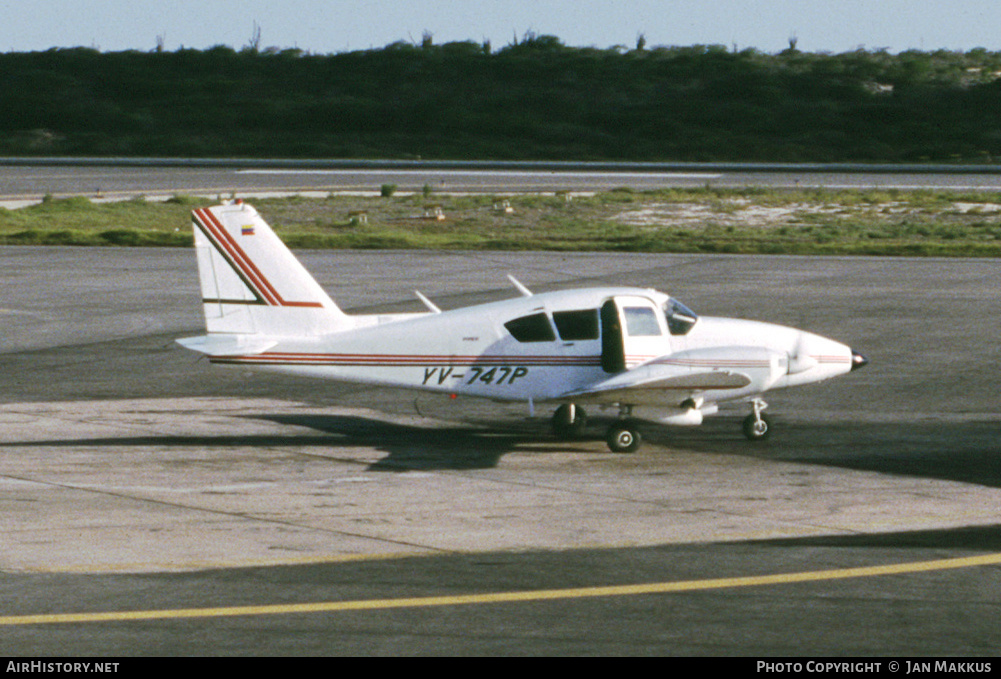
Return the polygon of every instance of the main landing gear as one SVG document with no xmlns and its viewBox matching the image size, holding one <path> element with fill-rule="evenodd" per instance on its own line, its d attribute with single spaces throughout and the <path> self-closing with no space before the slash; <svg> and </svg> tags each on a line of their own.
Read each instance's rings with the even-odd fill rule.
<svg viewBox="0 0 1001 679">
<path fill-rule="evenodd" d="M 556 409 L 551 422 L 554 435 L 561 440 L 575 440 L 584 437 L 587 422 L 587 416 L 585 410 L 575 404 L 563 404 Z M 609 447 L 613 452 L 629 453 L 637 451 L 642 443 L 642 437 L 637 423 L 633 420 L 623 418 L 617 421 L 609 427 L 606 436 L 606 441 Z"/>
<path fill-rule="evenodd" d="M 630 418 L 632 411 L 632 406 L 619 404 L 619 419 L 610 426 L 606 435 L 606 442 L 610 450 L 617 453 L 631 453 L 637 451 L 641 446 L 643 439 L 638 422 Z"/>
<path fill-rule="evenodd" d="M 581 438 L 584 434 L 587 423 L 587 415 L 583 408 L 571 403 L 560 405 L 552 417 L 552 427 L 557 440 L 573 440 Z"/>
<path fill-rule="evenodd" d="M 609 429 L 606 438 L 606 442 L 611 452 L 628 453 L 632 453 L 639 449 L 642 442 L 642 436 L 635 422 L 627 420 L 621 420 L 612 425 Z"/>
</svg>

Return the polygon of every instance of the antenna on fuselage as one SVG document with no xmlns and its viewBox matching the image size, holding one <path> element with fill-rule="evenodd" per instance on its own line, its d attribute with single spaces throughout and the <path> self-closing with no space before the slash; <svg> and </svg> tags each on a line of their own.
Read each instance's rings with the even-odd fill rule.
<svg viewBox="0 0 1001 679">
<path fill-rule="evenodd" d="M 512 275 L 508 273 L 507 277 L 523 296 L 530 297 L 534 294 L 525 286 Z"/>
<path fill-rule="evenodd" d="M 431 301 L 419 291 L 415 290 L 414 293 L 418 298 L 431 312 L 436 313 L 441 313 L 441 309 Z"/>
</svg>

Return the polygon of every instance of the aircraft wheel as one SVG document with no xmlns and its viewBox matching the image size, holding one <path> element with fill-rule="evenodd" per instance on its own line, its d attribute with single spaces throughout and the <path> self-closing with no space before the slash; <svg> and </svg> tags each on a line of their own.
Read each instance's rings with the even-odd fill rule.
<svg viewBox="0 0 1001 679">
<path fill-rule="evenodd" d="M 583 408 L 572 404 L 563 404 L 557 408 L 553 416 L 552 423 L 553 431 L 556 437 L 561 440 L 570 440 L 580 438 L 584 433 L 587 422 L 587 415 Z"/>
<path fill-rule="evenodd" d="M 634 424 L 626 423 L 619 423 L 614 425 L 609 429 L 606 440 L 607 444 L 612 452 L 631 453 L 639 449 L 642 442 L 642 435 Z"/>
<path fill-rule="evenodd" d="M 769 417 L 761 413 L 756 419 L 755 414 L 750 414 L 743 422 L 743 432 L 746 438 L 752 441 L 761 441 L 766 439 L 770 436 L 772 429 L 772 423 Z"/>
</svg>

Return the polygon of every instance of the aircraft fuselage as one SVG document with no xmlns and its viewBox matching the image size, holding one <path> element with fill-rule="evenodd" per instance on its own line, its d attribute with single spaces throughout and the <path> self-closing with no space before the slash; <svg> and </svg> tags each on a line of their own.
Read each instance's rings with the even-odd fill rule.
<svg viewBox="0 0 1001 679">
<path fill-rule="evenodd" d="M 663 309 L 669 297 L 653 290 L 625 288 L 603 288 L 545 293 L 449 311 L 416 315 L 368 317 L 365 325 L 352 330 L 315 337 L 284 340 L 259 354 L 214 356 L 213 363 L 234 364 L 313 377 L 428 390 L 513 401 L 552 401 L 628 370 L 633 381 L 641 370 L 667 365 L 689 372 L 740 371 L 752 377 L 747 386 L 697 389 L 705 399 L 714 402 L 738 399 L 768 390 L 824 380 L 852 369 L 852 350 L 844 344 L 792 328 L 749 320 L 701 317 L 684 333 L 672 334 Z M 506 325 L 530 318 L 540 326 L 518 339 Z M 691 388 L 665 393 L 662 405 L 673 407 L 691 396 Z M 619 326 L 602 319 L 602 307 L 612 301 L 619 313 Z M 594 320 L 554 326 L 553 320 L 574 313 Z M 621 351 L 618 369 L 609 369 L 609 351 Z M 630 328 L 627 312 L 640 316 L 640 325 Z M 610 349 L 608 335 L 618 333 L 616 346 Z"/>
</svg>

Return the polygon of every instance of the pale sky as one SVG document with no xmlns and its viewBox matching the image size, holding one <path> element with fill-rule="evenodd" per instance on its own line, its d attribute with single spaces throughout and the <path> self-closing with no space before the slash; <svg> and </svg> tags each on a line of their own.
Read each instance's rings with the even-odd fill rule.
<svg viewBox="0 0 1001 679">
<path fill-rule="evenodd" d="M 978 47 L 1001 52 L 1001 1 L 997 0 L 353 0 L 30 0 L 0 0 L 0 51 L 35 51 L 58 47 L 93 47 L 103 51 L 152 50 L 161 36 L 168 52 L 183 47 L 202 49 L 221 44 L 238 49 L 249 44 L 257 26 L 260 30 L 260 47 L 298 48 L 320 54 L 382 47 L 398 40 L 420 43 L 423 33 L 431 33 L 436 44 L 460 40 L 489 41 L 496 50 L 529 33 L 558 36 L 566 45 L 608 48 L 618 44 L 633 48 L 641 33 L 649 46 L 711 44 L 776 52 L 786 48 L 794 35 L 802 51 L 839 53 L 861 48 L 898 52 L 910 49 L 966 51 Z"/>
</svg>

